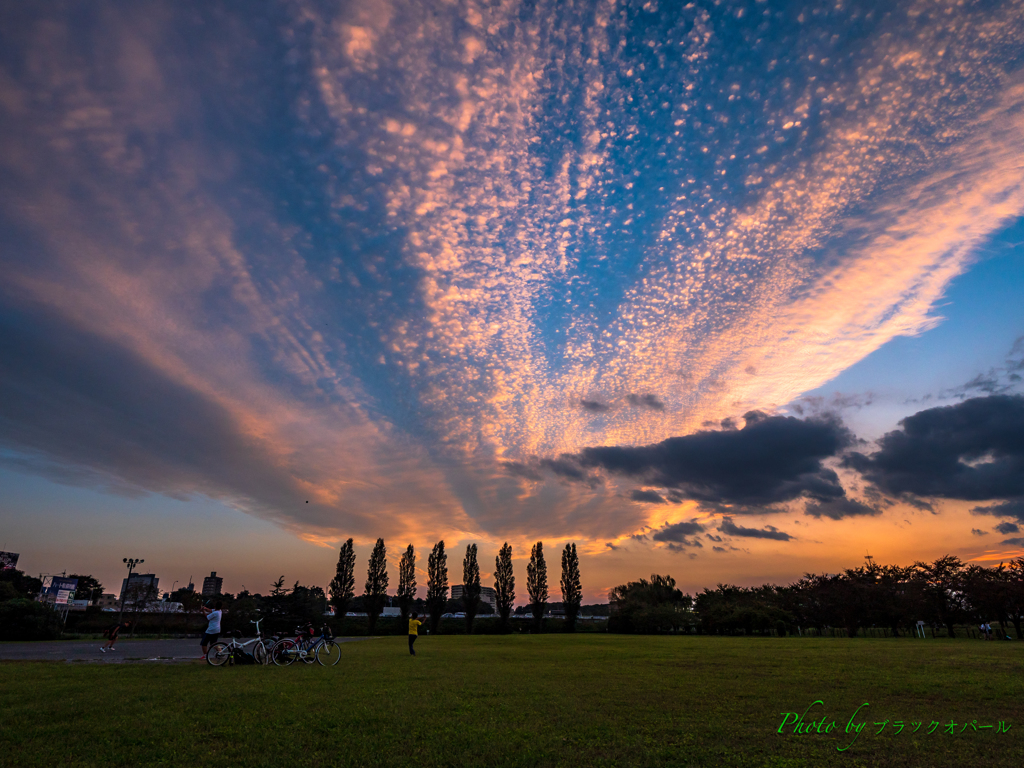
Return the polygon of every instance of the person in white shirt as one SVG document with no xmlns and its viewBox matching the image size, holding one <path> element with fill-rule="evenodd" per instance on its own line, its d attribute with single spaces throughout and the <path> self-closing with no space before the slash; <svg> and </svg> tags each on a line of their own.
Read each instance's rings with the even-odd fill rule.
<svg viewBox="0 0 1024 768">
<path fill-rule="evenodd" d="M 222 607 L 222 601 L 217 601 L 212 609 L 206 606 L 202 607 L 203 612 L 208 620 L 208 626 L 201 639 L 202 657 L 205 659 L 210 646 L 218 640 L 221 629 Z"/>
</svg>

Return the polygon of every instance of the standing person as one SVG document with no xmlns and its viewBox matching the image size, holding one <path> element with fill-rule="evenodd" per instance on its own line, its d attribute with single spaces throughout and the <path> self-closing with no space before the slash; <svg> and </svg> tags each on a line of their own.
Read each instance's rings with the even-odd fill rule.
<svg viewBox="0 0 1024 768">
<path fill-rule="evenodd" d="M 418 619 L 418 613 L 413 612 L 409 621 L 408 634 L 409 653 L 415 656 L 414 643 L 418 636 L 418 628 L 423 624 Z"/>
<path fill-rule="evenodd" d="M 208 625 L 201 641 L 202 654 L 201 658 L 205 659 L 210 646 L 218 640 L 221 631 L 222 601 L 217 601 L 212 609 L 206 606 L 202 606 L 202 610 L 208 621 Z"/>
<path fill-rule="evenodd" d="M 100 647 L 101 652 L 112 651 L 116 650 L 114 646 L 118 638 L 120 630 L 129 626 L 129 622 L 117 623 L 104 632 L 108 639 L 106 644 Z"/>
</svg>

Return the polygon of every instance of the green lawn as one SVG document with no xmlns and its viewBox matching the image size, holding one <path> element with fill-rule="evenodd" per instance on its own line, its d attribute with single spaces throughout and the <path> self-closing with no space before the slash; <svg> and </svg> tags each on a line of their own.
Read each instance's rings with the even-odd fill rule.
<svg viewBox="0 0 1024 768">
<path fill-rule="evenodd" d="M 638 765 L 905 766 L 1020 765 L 1024 738 L 1024 643 L 935 640 L 546 636 L 421 637 L 416 659 L 408 656 L 403 638 L 387 638 L 343 645 L 343 662 L 331 670 L 316 666 L 211 668 L 204 665 L 96 665 L 32 662 L 0 664 L 0 766 L 333 766 L 338 765 L 455 766 Z M 777 734 L 783 711 L 802 711 L 817 698 L 825 701 L 805 718 L 838 722 L 832 734 Z M 864 702 L 870 703 L 853 722 L 868 722 L 852 747 L 840 752 L 854 737 L 843 732 L 852 713 Z M 1011 731 L 959 729 L 976 718 L 978 725 L 1010 724 Z M 958 733 L 927 732 L 933 721 L 952 722 Z M 882 720 L 907 722 L 900 735 L 890 725 L 876 735 Z"/>
</svg>

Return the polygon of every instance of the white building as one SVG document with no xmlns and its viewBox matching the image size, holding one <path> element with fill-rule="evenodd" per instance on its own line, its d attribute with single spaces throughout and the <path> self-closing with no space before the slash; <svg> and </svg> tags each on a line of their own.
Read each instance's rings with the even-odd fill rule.
<svg viewBox="0 0 1024 768">
<path fill-rule="evenodd" d="M 491 608 L 493 612 L 497 613 L 496 591 L 491 587 L 481 586 L 481 592 L 480 597 L 481 601 L 487 603 Z M 451 586 L 451 598 L 455 600 L 461 600 L 463 595 L 464 586 L 460 584 Z"/>
</svg>

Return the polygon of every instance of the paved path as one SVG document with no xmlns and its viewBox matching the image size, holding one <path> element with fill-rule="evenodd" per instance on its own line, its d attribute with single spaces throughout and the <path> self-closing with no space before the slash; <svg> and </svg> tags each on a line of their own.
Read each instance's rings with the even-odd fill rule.
<svg viewBox="0 0 1024 768">
<path fill-rule="evenodd" d="M 109 663 L 167 663 L 171 662 L 200 661 L 199 638 L 187 639 L 122 639 L 117 642 L 115 651 L 101 652 L 100 647 L 105 641 L 101 640 L 83 641 L 56 641 L 13 643 L 0 643 L 0 661 L 50 660 L 54 661 Z M 335 638 L 340 643 L 362 640 L 367 638 L 353 637 Z"/>
</svg>

